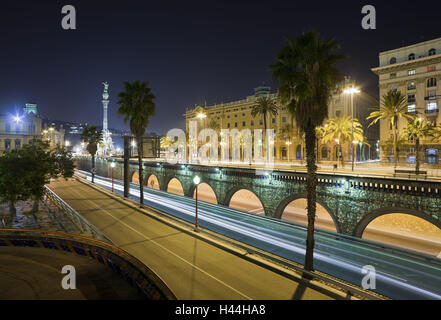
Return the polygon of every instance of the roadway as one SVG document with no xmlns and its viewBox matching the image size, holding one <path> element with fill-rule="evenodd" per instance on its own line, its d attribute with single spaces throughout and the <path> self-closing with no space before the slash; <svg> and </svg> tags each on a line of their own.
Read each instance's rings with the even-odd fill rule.
<svg viewBox="0 0 441 320">
<path fill-rule="evenodd" d="M 359 286 L 364 275 L 362 271 L 363 266 L 370 265 L 374 266 L 377 272 L 376 287 L 375 291 L 386 296 L 397 299 L 441 299 L 441 260 L 427 255 L 414 253 L 394 247 L 357 238 L 317 229 L 315 234 L 316 244 L 314 259 L 316 270 L 326 273 Z M 253 214 L 230 208 L 200 201 L 199 206 L 199 226 L 224 235 L 230 238 L 300 264 L 304 262 L 306 227 L 294 223 Z M 145 189 L 145 201 L 147 205 L 182 219 L 190 222 L 194 222 L 194 199 L 189 198 L 153 189 Z M 95 180 L 96 184 L 111 188 L 110 179 L 96 176 Z M 131 184 L 131 196 L 136 200 L 139 196 L 138 185 Z M 115 180 L 115 191 L 121 193 L 123 189 L 121 181 Z"/>
<path fill-rule="evenodd" d="M 337 297 L 318 288 L 306 287 L 293 280 L 276 273 L 195 237 L 191 234 L 192 230 L 185 232 L 168 224 L 163 223 L 149 214 L 143 213 L 138 209 L 80 182 L 73 180 L 67 181 L 52 181 L 49 187 L 86 219 L 101 231 L 116 245 L 127 251 L 145 264 L 160 277 L 179 299 L 290 299 L 294 297 L 304 299 L 329 299 Z"/>
</svg>

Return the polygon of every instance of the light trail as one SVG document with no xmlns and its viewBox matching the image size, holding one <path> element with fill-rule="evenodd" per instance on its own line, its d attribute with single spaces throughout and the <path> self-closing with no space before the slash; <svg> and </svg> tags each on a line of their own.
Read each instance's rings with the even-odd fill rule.
<svg viewBox="0 0 441 320">
<path fill-rule="evenodd" d="M 365 274 L 361 273 L 363 266 L 371 265 L 376 268 L 376 291 L 389 297 L 397 299 L 441 299 L 441 261 L 435 258 L 410 253 L 387 246 L 326 231 L 315 231 L 315 242 L 314 263 L 316 269 L 359 286 Z M 227 207 L 199 201 L 199 222 L 200 226 L 239 241 L 296 262 L 303 264 L 305 252 L 306 227 L 296 224 L 245 212 Z M 169 193 L 147 187 L 144 196 L 146 205 L 150 206 L 187 221 L 194 222 L 194 199 Z M 95 183 L 110 189 L 112 185 L 111 179 L 95 175 Z M 136 185 L 131 184 L 130 193 L 135 199 L 139 199 L 139 191 Z M 114 189 L 122 194 L 124 188 L 120 180 L 114 180 Z M 80 171 L 90 181 L 90 176 L 86 173 Z"/>
</svg>

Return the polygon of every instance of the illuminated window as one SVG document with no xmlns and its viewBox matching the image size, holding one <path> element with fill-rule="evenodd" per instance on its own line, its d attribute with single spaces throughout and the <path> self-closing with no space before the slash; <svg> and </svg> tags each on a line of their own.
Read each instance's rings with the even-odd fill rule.
<svg viewBox="0 0 441 320">
<path fill-rule="evenodd" d="M 426 105 L 426 110 L 428 111 L 432 111 L 437 110 L 437 102 L 428 102 Z"/>
<path fill-rule="evenodd" d="M 416 111 L 416 104 L 410 104 L 409 106 L 408 104 L 407 111 L 407 112 L 411 113 Z"/>
<path fill-rule="evenodd" d="M 414 75 L 416 72 L 416 70 L 414 69 L 412 70 L 408 70 L 408 75 Z"/>
<path fill-rule="evenodd" d="M 416 89 L 416 85 L 414 81 L 412 81 L 408 83 L 408 90 L 412 90 Z"/>
</svg>

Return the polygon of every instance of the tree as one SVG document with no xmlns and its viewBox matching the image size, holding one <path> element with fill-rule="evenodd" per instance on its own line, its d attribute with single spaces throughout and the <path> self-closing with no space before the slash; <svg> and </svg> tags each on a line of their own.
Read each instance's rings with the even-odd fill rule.
<svg viewBox="0 0 441 320">
<path fill-rule="evenodd" d="M 140 204 L 144 204 L 143 183 L 143 170 L 142 166 L 143 148 L 143 138 L 151 116 L 155 116 L 155 104 L 153 101 L 155 97 L 148 86 L 148 82 L 141 82 L 138 80 L 132 83 L 128 82 L 124 82 L 125 91 L 118 94 L 120 108 L 118 110 L 118 114 L 124 116 L 124 121 L 125 123 L 129 122 L 131 132 L 135 137 L 137 142 L 138 158 L 139 184 L 140 194 Z"/>
<path fill-rule="evenodd" d="M 415 117 L 407 113 L 407 100 L 405 96 L 399 91 L 390 91 L 383 95 L 380 107 L 375 111 L 371 112 L 367 119 L 372 119 L 371 124 L 370 122 L 369 127 L 375 124 L 380 120 L 384 120 L 390 123 L 393 130 L 393 144 L 394 164 L 394 168 L 396 168 L 398 163 L 397 145 L 398 135 L 397 124 L 400 118 L 403 118 L 412 121 Z"/>
<path fill-rule="evenodd" d="M 37 139 L 33 139 L 30 144 L 25 144 L 19 152 L 21 156 L 28 165 L 28 169 L 25 176 L 26 185 L 33 200 L 32 214 L 35 214 L 39 208 L 39 202 L 43 197 L 45 193 L 45 184 L 49 183 L 51 179 L 55 179 L 61 176 L 66 179 L 72 177 L 74 173 L 74 165 L 69 152 L 63 147 L 58 147 L 51 149 L 48 142 Z"/>
<path fill-rule="evenodd" d="M 254 119 L 257 115 L 261 115 L 263 117 L 264 125 L 264 141 L 266 141 L 267 119 L 267 115 L 271 115 L 276 116 L 278 113 L 278 108 L 276 103 L 275 100 L 267 96 L 263 96 L 258 98 L 256 104 L 252 106 L 251 113 L 251 114 Z"/>
<path fill-rule="evenodd" d="M 87 143 L 86 149 L 89 153 L 91 155 L 92 163 L 92 171 L 91 169 L 92 177 L 92 183 L 94 183 L 95 169 L 95 157 L 98 147 L 99 143 L 101 143 L 103 138 L 102 133 L 103 132 L 98 131 L 96 127 L 97 126 L 87 126 L 83 131 L 81 135 L 81 140 Z"/>
<path fill-rule="evenodd" d="M 279 83 L 279 94 L 282 103 L 287 103 L 288 110 L 294 118 L 297 126 L 305 136 L 307 159 L 307 210 L 308 222 L 305 261 L 304 268 L 308 271 L 313 271 L 314 227 L 316 208 L 316 187 L 317 181 L 316 172 L 317 168 L 315 151 L 316 143 L 316 127 L 322 125 L 328 114 L 328 104 L 335 90 L 337 83 L 344 79 L 336 67 L 337 63 L 345 57 L 341 55 L 336 55 L 331 52 L 339 46 L 334 40 L 322 41 L 316 31 L 305 32 L 295 40 L 287 39 L 288 44 L 278 53 L 275 64 L 271 66 L 272 78 Z"/>
<path fill-rule="evenodd" d="M 30 195 L 29 188 L 26 188 L 26 182 L 25 178 L 26 174 L 29 170 L 29 163 L 26 163 L 20 155 L 18 150 L 11 150 L 5 152 L 0 158 L 0 199 L 2 203 L 9 203 L 9 209 L 10 215 L 6 225 L 7 228 L 11 228 L 16 214 L 16 210 L 15 206 L 17 201 L 29 199 Z"/>
<path fill-rule="evenodd" d="M 353 140 L 360 142 L 364 142 L 365 138 L 363 134 L 362 126 L 359 121 L 355 117 L 353 120 L 351 116 L 343 116 L 329 119 L 326 126 L 322 126 L 323 130 L 323 134 L 322 141 L 326 143 L 337 141 L 340 148 L 337 154 L 341 154 L 341 161 L 342 167 L 344 164 L 344 159 L 342 150 L 341 146 L 345 143 L 349 143 L 349 147 Z"/>
<path fill-rule="evenodd" d="M 0 159 L 0 197 L 3 202 L 9 202 L 10 206 L 10 216 L 7 226 L 12 226 L 16 211 L 15 206 L 16 202 L 20 200 L 26 200 L 30 198 L 34 201 L 31 212 L 33 215 L 38 211 L 39 203 L 45 193 L 45 184 L 49 183 L 51 178 L 55 178 L 62 176 L 65 178 L 72 177 L 74 172 L 74 165 L 69 153 L 62 147 L 58 147 L 54 149 L 50 149 L 48 142 L 37 139 L 33 139 L 29 144 L 24 144 L 21 150 L 13 150 L 5 153 Z"/>
<path fill-rule="evenodd" d="M 425 119 L 418 118 L 408 123 L 408 125 L 404 131 L 404 135 L 405 134 L 409 140 L 415 141 L 415 145 L 416 159 L 415 158 L 416 166 L 416 174 L 419 174 L 420 164 L 420 139 L 423 139 L 427 137 L 432 137 L 435 135 L 434 130 L 430 124 L 429 125 Z"/>
</svg>

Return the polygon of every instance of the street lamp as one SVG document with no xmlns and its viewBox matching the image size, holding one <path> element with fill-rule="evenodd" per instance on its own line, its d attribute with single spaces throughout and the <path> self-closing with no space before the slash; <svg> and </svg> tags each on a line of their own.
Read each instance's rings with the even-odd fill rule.
<svg viewBox="0 0 441 320">
<path fill-rule="evenodd" d="M 352 139 L 350 140 L 354 140 L 354 125 L 353 121 L 354 117 L 353 102 L 353 95 L 361 92 L 360 91 L 360 90 L 354 87 L 352 87 L 344 90 L 345 95 L 346 94 L 350 94 L 351 96 L 351 120 L 352 124 L 351 129 L 351 133 Z M 354 145 L 353 143 L 351 147 L 352 165 L 352 171 L 354 171 Z"/>
<path fill-rule="evenodd" d="M 196 191 L 196 198 L 195 215 L 195 230 L 199 229 L 198 228 L 198 186 L 200 182 L 200 180 L 199 176 L 195 176 L 193 180 L 193 181 L 196 186 L 195 193 Z"/>
<path fill-rule="evenodd" d="M 110 163 L 111 169 L 112 185 L 112 193 L 114 193 L 114 179 L 113 170 L 115 166 L 116 165 L 114 161 L 113 161 Z"/>
<path fill-rule="evenodd" d="M 337 144 L 336 156 L 337 160 L 337 166 L 339 161 L 340 155 L 339 140 L 340 139 L 335 139 L 335 141 Z"/>
</svg>

